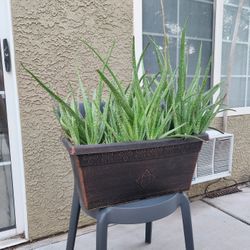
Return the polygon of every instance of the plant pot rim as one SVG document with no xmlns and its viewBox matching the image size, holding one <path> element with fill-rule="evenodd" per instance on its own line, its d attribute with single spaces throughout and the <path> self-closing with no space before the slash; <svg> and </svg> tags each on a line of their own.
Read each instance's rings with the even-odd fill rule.
<svg viewBox="0 0 250 250">
<path fill-rule="evenodd" d="M 103 153 L 114 152 L 130 150 L 134 150 L 150 148 L 155 148 L 165 146 L 171 144 L 171 145 L 182 144 L 186 144 L 188 143 L 197 141 L 199 139 L 191 138 L 186 138 L 188 139 L 180 138 L 168 138 L 164 139 L 148 140 L 141 141 L 127 142 L 112 143 L 106 144 L 99 144 L 77 145 L 73 145 L 69 139 L 64 137 L 62 141 L 71 156 L 72 155 L 90 154 Z M 194 135 L 197 137 L 203 140 L 207 141 L 209 137 L 207 133 L 203 133 L 199 135 Z"/>
</svg>

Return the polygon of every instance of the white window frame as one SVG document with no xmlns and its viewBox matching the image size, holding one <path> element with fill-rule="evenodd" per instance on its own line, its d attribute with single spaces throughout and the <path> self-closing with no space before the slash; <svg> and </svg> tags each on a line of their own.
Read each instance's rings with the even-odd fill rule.
<svg viewBox="0 0 250 250">
<path fill-rule="evenodd" d="M 135 49 L 136 57 L 137 61 L 138 61 L 143 50 L 143 45 L 142 26 L 142 1 L 144 0 L 133 0 L 133 30 L 135 41 Z M 142 74 L 142 70 L 140 67 L 140 71 L 139 72 L 141 76 Z"/>
<path fill-rule="evenodd" d="M 221 80 L 221 67 L 222 45 L 223 24 L 223 20 L 224 0 L 215 0 L 214 9 L 214 28 L 213 49 L 214 53 L 213 57 L 212 80 L 212 85 L 218 84 Z M 135 41 L 136 51 L 136 57 L 138 61 L 143 49 L 142 28 L 142 0 L 133 0 L 133 24 Z M 228 116 L 233 116 L 250 114 L 250 107 L 239 107 L 235 108 L 232 108 L 236 111 L 228 111 Z M 224 113 L 220 113 L 217 117 L 222 117 Z"/>
<path fill-rule="evenodd" d="M 16 227 L 12 229 L 0 232 L 0 249 L 26 241 L 28 238 L 28 230 L 27 215 L 26 198 L 25 183 L 24 172 L 23 153 L 21 135 L 21 126 L 19 108 L 18 92 L 17 87 L 15 63 L 14 47 L 14 43 L 12 27 L 11 6 L 11 0 L 1 0 L 0 11 L 0 15 L 4 22 L 1 22 L 0 36 L 1 40 L 1 45 L 2 63 L 4 68 L 4 65 L 2 39 L 6 38 L 8 41 L 11 58 L 11 72 L 9 73 L 3 70 L 5 87 L 5 91 L 1 91 L 0 95 L 5 95 L 6 103 L 9 136 L 11 160 L 11 165 L 13 185 Z M 20 235 L 22 236 L 11 239 L 8 238 Z"/>
</svg>

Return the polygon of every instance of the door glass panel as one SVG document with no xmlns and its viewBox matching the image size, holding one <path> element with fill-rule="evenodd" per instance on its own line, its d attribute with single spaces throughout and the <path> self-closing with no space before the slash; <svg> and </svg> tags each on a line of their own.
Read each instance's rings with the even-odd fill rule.
<svg viewBox="0 0 250 250">
<path fill-rule="evenodd" d="M 6 108 L 4 88 L 3 67 L 2 63 L 1 50 L 0 51 L 0 231 L 6 230 L 15 226 L 14 200 L 13 192 L 12 177 L 11 168 L 11 164 L 10 159 L 11 161 L 9 146 L 8 128 Z M 1 43 L 0 46 L 1 49 Z"/>
<path fill-rule="evenodd" d="M 10 160 L 9 143 L 8 136 L 8 132 L 6 115 L 6 111 L 5 100 L 1 94 L 0 97 L 0 163 L 2 164 L 5 162 L 9 162 Z"/>
<path fill-rule="evenodd" d="M 3 75 L 3 71 L 2 68 L 3 70 L 2 64 L 2 60 L 0 60 L 0 92 L 3 91 L 4 91 L 4 84 Z M 0 59 L 1 57 L 1 50 L 0 52 Z M 0 45 L 1 47 L 1 43 Z"/>
<path fill-rule="evenodd" d="M 11 167 L 10 165 L 0 166 L 0 186 L 1 184 L 0 193 L 0 202 L 1 200 L 0 207 L 0 219 L 1 217 L 0 224 L 0 231 L 1 231 L 12 228 L 15 224 L 14 206 L 13 201 L 13 191 L 12 184 Z"/>
</svg>

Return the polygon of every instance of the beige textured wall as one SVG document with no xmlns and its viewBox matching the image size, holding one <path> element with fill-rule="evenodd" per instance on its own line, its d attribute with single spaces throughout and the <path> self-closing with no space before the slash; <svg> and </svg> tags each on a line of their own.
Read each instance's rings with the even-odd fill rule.
<svg viewBox="0 0 250 250">
<path fill-rule="evenodd" d="M 132 0 L 122 2 L 115 0 L 43 0 L 12 0 L 12 9 L 18 86 L 20 102 L 21 122 L 24 153 L 25 172 L 27 197 L 29 232 L 30 239 L 38 238 L 63 231 L 67 229 L 72 191 L 72 174 L 68 158 L 60 141 L 60 132 L 56 121 L 52 113 L 52 104 L 50 99 L 41 89 L 36 87 L 20 66 L 20 62 L 22 62 L 41 76 L 43 80 L 49 82 L 62 94 L 68 81 L 75 81 L 76 77 L 74 73 L 77 67 L 81 68 L 83 78 L 89 89 L 94 88 L 96 83 L 96 75 L 95 71 L 99 65 L 90 52 L 85 49 L 78 39 L 84 37 L 101 51 L 106 53 L 114 39 L 117 43 L 111 61 L 115 69 L 126 83 L 131 75 L 131 71 L 128 67 L 130 59 L 130 43 L 132 36 Z M 86 224 L 89 219 L 85 219 Z"/>
<path fill-rule="evenodd" d="M 82 36 L 105 53 L 114 38 L 118 43 L 113 55 L 112 64 L 125 82 L 131 77 L 129 66 L 130 40 L 132 33 L 132 0 L 122 2 L 115 0 L 73 0 L 61 1 L 55 0 L 51 1 L 25 0 L 12 0 L 12 6 L 18 85 L 20 101 L 25 168 L 29 230 L 30 239 L 35 239 L 67 230 L 72 189 L 72 175 L 68 158 L 59 140 L 60 134 L 57 123 L 51 111 L 52 104 L 50 100 L 41 89 L 37 88 L 20 67 L 21 61 L 38 73 L 45 81 L 49 82 L 62 94 L 65 90 L 65 86 L 68 81 L 75 81 L 75 68 L 80 66 L 86 85 L 92 90 L 95 85 L 96 76 L 94 72 L 98 65 L 97 61 L 93 59 L 92 55 L 83 47 L 77 39 Z M 250 133 L 250 116 L 237 116 L 229 118 L 229 132 L 235 133 L 235 144 L 233 176 L 240 182 L 248 181 L 250 174 L 250 141 L 248 137 Z M 193 196 L 203 193 L 207 184 L 195 185 L 189 193 Z M 216 125 L 220 127 L 221 120 L 217 118 Z M 86 217 L 81 223 L 90 223 Z"/>
</svg>

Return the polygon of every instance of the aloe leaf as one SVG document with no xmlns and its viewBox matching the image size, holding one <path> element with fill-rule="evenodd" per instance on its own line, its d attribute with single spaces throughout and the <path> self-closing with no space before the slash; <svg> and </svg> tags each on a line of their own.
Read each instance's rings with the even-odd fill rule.
<svg viewBox="0 0 250 250">
<path fill-rule="evenodd" d="M 105 66 L 110 74 L 114 80 L 114 81 L 117 85 L 117 88 L 118 86 L 120 92 L 122 92 L 122 87 L 119 81 L 114 73 L 108 64 L 105 60 L 96 49 L 84 40 L 82 39 L 81 41 L 92 51 Z"/>
<path fill-rule="evenodd" d="M 194 135 L 182 134 L 177 134 L 175 135 L 170 135 L 167 137 L 172 138 L 181 138 L 185 139 L 189 138 L 199 140 L 203 142 L 205 142 L 207 141 L 199 137 Z"/>
<path fill-rule="evenodd" d="M 179 65 L 178 80 L 177 97 L 178 100 L 182 100 L 183 95 L 184 95 L 186 79 L 186 65 L 185 54 L 186 44 L 185 33 L 185 29 L 183 29 L 181 36 L 180 52 L 180 56 L 179 61 L 180 61 Z"/>
<path fill-rule="evenodd" d="M 161 72 L 167 69 L 166 57 L 165 59 L 164 56 L 163 52 L 159 49 L 159 45 L 150 37 L 149 38 L 151 44 L 152 44 L 156 59 L 159 69 L 160 73 Z"/>
<path fill-rule="evenodd" d="M 103 89 L 103 83 L 101 79 L 100 78 L 99 83 L 97 89 L 97 99 L 98 105 L 101 105 L 101 101 Z M 106 66 L 108 63 L 113 51 L 115 44 L 116 43 L 113 43 L 109 50 L 107 57 L 103 66 L 102 71 L 103 73 L 105 70 Z"/>
<path fill-rule="evenodd" d="M 182 124 L 181 125 L 170 130 L 165 133 L 159 137 L 159 139 L 163 139 L 170 136 L 170 135 L 185 125 L 185 124 L 186 123 Z"/>
<path fill-rule="evenodd" d="M 104 82 L 105 82 L 112 92 L 117 102 L 122 106 L 124 110 L 131 120 L 133 119 L 133 113 L 129 105 L 128 104 L 126 99 L 120 93 L 117 89 L 106 77 L 100 70 L 97 70 L 98 73 Z"/>
<path fill-rule="evenodd" d="M 148 49 L 150 45 L 150 43 L 147 43 L 147 44 L 144 48 L 140 56 L 137 64 L 137 68 L 136 69 L 138 73 L 140 67 L 143 62 L 143 60 Z M 133 53 L 135 56 L 135 37 L 133 37 Z"/>
<path fill-rule="evenodd" d="M 134 91 L 138 101 L 139 101 L 141 107 L 142 109 L 145 105 L 144 98 L 143 100 L 142 90 L 140 86 L 140 81 L 138 76 L 138 72 L 139 66 L 140 64 L 137 65 L 136 61 L 135 46 L 135 41 L 133 37 L 132 50 L 132 59 L 133 77 L 132 88 L 135 88 L 135 91 Z M 141 55 L 140 59 L 141 61 L 144 55 L 145 54 L 141 54 Z M 142 52 L 145 53 L 145 51 Z"/>
</svg>

